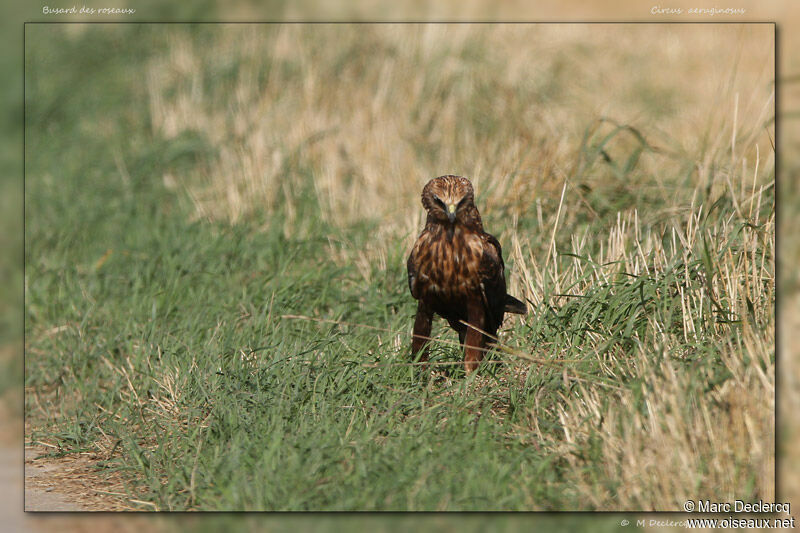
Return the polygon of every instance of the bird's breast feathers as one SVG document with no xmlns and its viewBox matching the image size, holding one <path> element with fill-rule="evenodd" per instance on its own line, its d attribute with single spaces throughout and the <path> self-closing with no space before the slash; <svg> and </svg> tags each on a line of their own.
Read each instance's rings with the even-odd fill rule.
<svg viewBox="0 0 800 533">
<path fill-rule="evenodd" d="M 414 275 L 415 291 L 421 298 L 432 297 L 438 299 L 457 300 L 480 289 L 481 282 L 479 272 L 485 244 L 479 235 L 456 227 L 450 240 L 433 232 L 423 232 L 415 245 L 412 255 L 415 270 Z"/>
</svg>

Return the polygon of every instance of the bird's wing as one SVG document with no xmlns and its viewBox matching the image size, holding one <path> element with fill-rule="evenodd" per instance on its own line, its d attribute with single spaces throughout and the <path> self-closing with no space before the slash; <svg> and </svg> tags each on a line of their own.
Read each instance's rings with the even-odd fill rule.
<svg viewBox="0 0 800 533">
<path fill-rule="evenodd" d="M 409 288 L 412 295 L 415 299 L 419 298 L 417 290 L 417 266 L 416 262 L 418 242 L 412 249 L 407 262 L 408 282 Z"/>
<path fill-rule="evenodd" d="M 506 283 L 504 273 L 504 266 L 500 244 L 495 237 L 489 234 L 484 234 L 484 240 L 483 252 L 479 268 L 479 274 L 485 307 L 490 318 L 489 333 L 493 334 L 502 322 L 504 314 L 506 291 Z"/>
</svg>

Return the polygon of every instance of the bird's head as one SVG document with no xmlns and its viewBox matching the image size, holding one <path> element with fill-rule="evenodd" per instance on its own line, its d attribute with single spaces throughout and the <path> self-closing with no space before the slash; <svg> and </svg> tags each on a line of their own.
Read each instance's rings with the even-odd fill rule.
<svg viewBox="0 0 800 533">
<path fill-rule="evenodd" d="M 464 222 L 468 216 L 475 216 L 470 212 L 474 207 L 474 193 L 472 185 L 468 179 L 460 176 L 447 175 L 435 178 L 429 181 L 424 188 L 422 194 L 422 203 L 430 217 L 441 223 L 448 222 L 453 225 L 457 221 Z"/>
</svg>

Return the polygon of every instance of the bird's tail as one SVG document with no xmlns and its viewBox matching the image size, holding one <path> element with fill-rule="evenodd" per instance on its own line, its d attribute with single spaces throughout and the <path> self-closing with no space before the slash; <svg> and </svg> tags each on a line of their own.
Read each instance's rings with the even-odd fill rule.
<svg viewBox="0 0 800 533">
<path fill-rule="evenodd" d="M 504 311 L 510 313 L 521 314 L 523 315 L 527 313 L 527 306 L 522 302 L 514 297 L 510 295 L 506 294 L 505 298 L 505 302 Z"/>
</svg>

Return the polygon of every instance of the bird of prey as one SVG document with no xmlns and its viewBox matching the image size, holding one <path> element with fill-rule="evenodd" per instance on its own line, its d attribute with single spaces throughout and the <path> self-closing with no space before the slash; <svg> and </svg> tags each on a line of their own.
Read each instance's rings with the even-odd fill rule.
<svg viewBox="0 0 800 533">
<path fill-rule="evenodd" d="M 427 213 L 426 225 L 415 244 L 407 261 L 409 288 L 418 305 L 413 331 L 412 350 L 414 355 L 420 353 L 420 360 L 428 361 L 428 350 L 426 344 L 430 337 L 433 313 L 443 316 L 458 334 L 465 353 L 464 366 L 468 374 L 476 369 L 488 346 L 492 345 L 506 312 L 521 314 L 527 313 L 526 304 L 507 294 L 501 246 L 495 237 L 484 232 L 480 215 L 474 203 L 474 191 L 470 180 L 459 176 L 448 175 L 434 178 L 422 190 L 422 203 Z"/>
</svg>

